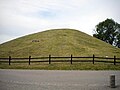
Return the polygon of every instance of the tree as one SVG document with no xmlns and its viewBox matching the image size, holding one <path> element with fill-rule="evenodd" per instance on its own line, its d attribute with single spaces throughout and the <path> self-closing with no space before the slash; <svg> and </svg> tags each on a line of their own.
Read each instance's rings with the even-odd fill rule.
<svg viewBox="0 0 120 90">
<path fill-rule="evenodd" d="M 101 22 L 97 25 L 96 26 L 94 31 L 95 31 L 93 35 L 93 36 L 106 42 L 110 44 L 119 48 L 120 48 L 120 24 L 119 24 L 112 19 L 106 19 L 105 21 Z"/>
</svg>

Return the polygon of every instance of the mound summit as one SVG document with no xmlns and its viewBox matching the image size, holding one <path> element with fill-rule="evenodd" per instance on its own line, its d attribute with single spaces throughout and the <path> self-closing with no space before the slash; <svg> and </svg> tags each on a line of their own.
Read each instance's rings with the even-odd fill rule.
<svg viewBox="0 0 120 90">
<path fill-rule="evenodd" d="M 53 56 L 70 56 L 71 54 L 74 56 L 91 56 L 94 54 L 97 56 L 108 56 L 112 57 L 115 55 L 118 57 L 120 57 L 120 49 L 112 46 L 111 45 L 104 42 L 82 32 L 77 30 L 71 29 L 51 29 L 53 30 L 48 30 L 41 32 L 28 35 L 18 38 L 2 44 L 0 44 L 0 57 L 6 57 L 10 56 L 15 57 L 28 57 L 30 54 L 32 57 L 47 56 L 50 54 Z"/>
</svg>

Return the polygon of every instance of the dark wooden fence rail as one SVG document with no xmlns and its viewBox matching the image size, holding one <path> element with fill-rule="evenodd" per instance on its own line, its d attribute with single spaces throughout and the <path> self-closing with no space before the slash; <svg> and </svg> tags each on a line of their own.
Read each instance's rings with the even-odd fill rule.
<svg viewBox="0 0 120 90">
<path fill-rule="evenodd" d="M 110 63 L 114 63 L 112 64 L 116 65 L 116 63 L 120 63 L 120 61 L 117 60 L 120 60 L 120 58 L 116 58 L 116 56 L 112 57 L 114 58 L 106 57 L 97 57 L 94 55 L 91 57 L 75 57 L 72 55 L 69 57 L 57 57 L 49 55 L 50 56 L 46 57 L 33 58 L 30 56 L 27 58 L 13 58 L 10 56 L 7 58 L 0 58 L 0 62 L 5 61 L 7 60 L 9 64 L 10 65 L 11 65 L 11 61 L 17 60 L 18 61 L 23 60 L 21 61 L 28 60 L 28 62 L 29 66 L 32 62 L 48 62 L 50 64 L 53 62 L 70 62 L 70 64 L 73 64 L 73 62 L 93 62 L 91 63 L 95 64 L 95 62 L 99 62 Z M 42 60 L 45 59 L 47 60 Z M 60 60 L 55 60 L 58 59 Z M 83 59 L 85 60 L 80 60 Z M 66 59 L 68 60 L 65 60 Z"/>
</svg>

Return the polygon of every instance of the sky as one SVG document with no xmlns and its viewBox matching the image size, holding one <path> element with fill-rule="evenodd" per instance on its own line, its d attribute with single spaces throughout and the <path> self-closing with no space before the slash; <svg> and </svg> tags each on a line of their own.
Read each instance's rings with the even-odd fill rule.
<svg viewBox="0 0 120 90">
<path fill-rule="evenodd" d="M 66 28 L 76 29 L 86 33 L 90 35 L 92 35 L 96 25 L 100 22 L 101 22 L 107 19 L 107 18 L 112 19 L 117 22 L 120 23 L 120 9 L 119 11 L 120 4 L 120 0 L 0 0 L 0 44 L 19 37 L 26 35 L 43 31 L 51 29 Z"/>
</svg>

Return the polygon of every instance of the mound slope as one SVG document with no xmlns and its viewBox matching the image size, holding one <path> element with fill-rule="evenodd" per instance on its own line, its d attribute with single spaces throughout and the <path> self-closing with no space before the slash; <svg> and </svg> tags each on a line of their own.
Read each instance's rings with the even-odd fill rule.
<svg viewBox="0 0 120 90">
<path fill-rule="evenodd" d="M 47 56 L 50 54 L 53 56 L 70 56 L 71 54 L 74 56 L 91 56 L 94 54 L 97 56 L 108 56 L 112 57 L 115 55 L 118 57 L 120 57 L 120 49 L 114 47 L 109 44 L 106 43 L 91 36 L 77 30 L 71 29 L 51 29 L 53 30 L 48 30 L 41 32 L 24 36 L 13 40 L 2 44 L 0 46 L 0 57 L 6 57 L 10 56 L 15 57 L 27 57 L 30 55 L 33 57 L 43 56 Z"/>
</svg>

